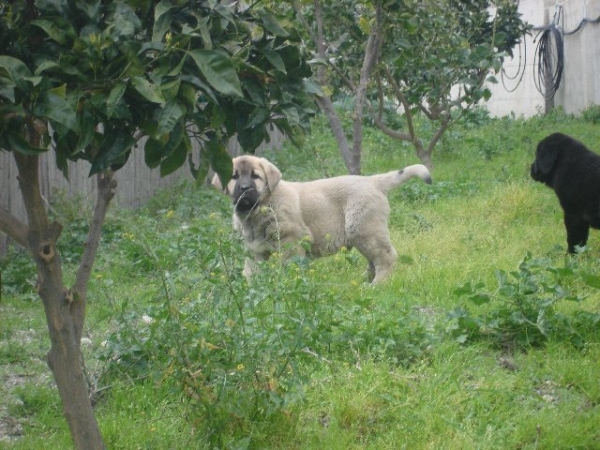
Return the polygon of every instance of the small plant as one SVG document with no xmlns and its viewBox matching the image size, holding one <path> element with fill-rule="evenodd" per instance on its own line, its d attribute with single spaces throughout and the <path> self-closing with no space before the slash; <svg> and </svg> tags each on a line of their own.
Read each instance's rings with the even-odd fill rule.
<svg viewBox="0 0 600 450">
<path fill-rule="evenodd" d="M 582 297 L 571 292 L 567 287 L 577 279 L 581 279 L 590 286 L 598 286 L 598 277 L 576 271 L 575 262 L 570 261 L 563 267 L 554 267 L 547 258 L 534 258 L 528 253 L 515 271 L 507 272 L 502 270 L 496 271 L 497 287 L 493 292 L 486 291 L 483 282 L 474 283 L 468 282 L 455 291 L 455 295 L 466 298 L 472 303 L 480 307 L 488 306 L 480 315 L 474 315 L 465 307 L 458 307 L 450 313 L 452 335 L 461 343 L 479 339 L 491 341 L 498 346 L 524 348 L 542 345 L 552 338 L 558 338 L 570 341 L 575 345 L 583 344 L 582 332 L 589 330 L 588 327 L 599 321 L 600 315 L 581 312 L 574 316 L 559 311 L 558 306 L 563 301 L 582 302 Z"/>
<path fill-rule="evenodd" d="M 8 294 L 13 295 L 17 295 L 26 294 L 33 299 L 37 299 L 37 295 L 34 290 L 36 279 L 36 274 L 35 267 L 28 254 L 24 251 L 10 248 L 7 256 L 0 260 L 0 270 L 1 282 L 0 287 L 2 295 Z"/>
<path fill-rule="evenodd" d="M 599 124 L 600 122 L 600 105 L 592 105 L 587 108 L 582 112 L 582 116 L 585 121 L 595 124 Z"/>
</svg>

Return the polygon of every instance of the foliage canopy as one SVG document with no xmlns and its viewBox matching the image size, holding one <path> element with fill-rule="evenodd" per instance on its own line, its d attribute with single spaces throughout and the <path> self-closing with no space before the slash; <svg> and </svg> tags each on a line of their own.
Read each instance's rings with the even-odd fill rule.
<svg viewBox="0 0 600 450">
<path fill-rule="evenodd" d="M 282 27 L 269 13 L 206 1 L 183 2 L 179 1 L 30 1 L 4 3 L 0 8 L 0 46 L 3 50 L 0 61 L 0 148 L 34 155 L 46 151 L 50 142 L 54 142 L 59 167 L 67 174 L 67 160 L 85 159 L 91 163 L 91 174 L 122 167 L 141 136 L 150 137 L 145 146 L 145 160 L 150 167 L 160 167 L 161 174 L 166 175 L 184 164 L 191 150 L 191 137 L 199 138 L 203 148 L 202 173 L 212 164 L 219 173 L 228 176 L 229 164 L 223 144 L 234 134 L 245 150 L 252 151 L 268 137 L 268 125 L 273 124 L 290 135 L 307 126 L 308 118 L 314 111 L 306 81 L 312 72 L 298 46 L 299 35 L 292 29 Z M 38 143 L 27 138 L 33 130 L 44 138 Z"/>
</svg>

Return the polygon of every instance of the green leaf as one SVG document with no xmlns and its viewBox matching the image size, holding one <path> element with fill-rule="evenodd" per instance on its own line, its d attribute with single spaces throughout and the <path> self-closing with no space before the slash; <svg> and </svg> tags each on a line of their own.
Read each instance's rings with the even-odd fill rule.
<svg viewBox="0 0 600 450">
<path fill-rule="evenodd" d="M 210 85 L 223 94 L 239 97 L 243 97 L 243 93 L 241 87 L 239 79 L 232 61 L 221 53 L 213 50 L 191 50 L 188 53 L 193 59 L 199 69 Z"/>
<path fill-rule="evenodd" d="M 233 171 L 233 166 L 232 159 L 227 150 L 225 145 L 217 137 L 213 137 L 207 144 L 204 150 L 208 153 L 210 165 L 218 175 L 223 186 L 227 184 L 231 178 Z"/>
<path fill-rule="evenodd" d="M 169 175 L 181 167 L 185 162 L 191 148 L 191 145 L 189 141 L 189 137 L 185 133 L 181 133 L 181 137 L 178 144 L 171 153 L 168 154 L 162 161 L 160 165 L 160 171 L 161 177 Z"/>
<path fill-rule="evenodd" d="M 469 297 L 469 300 L 475 304 L 479 306 L 490 302 L 491 299 L 489 295 L 484 293 L 479 293 Z"/>
<path fill-rule="evenodd" d="M 53 17 L 52 20 L 42 19 L 31 21 L 32 25 L 39 27 L 52 39 L 61 45 L 66 45 L 73 40 L 76 36 L 75 30 L 69 21 L 61 17 Z"/>
<path fill-rule="evenodd" d="M 163 0 L 158 3 L 155 8 L 155 21 L 153 29 L 152 40 L 155 41 L 161 41 L 165 35 L 170 29 L 172 17 L 170 11 L 173 7 L 172 3 L 168 0 Z"/>
<path fill-rule="evenodd" d="M 245 128 L 251 128 L 262 124 L 266 122 L 270 115 L 270 111 L 266 108 L 258 107 L 253 110 L 253 111 L 249 117 Z"/>
<path fill-rule="evenodd" d="M 27 155 L 38 155 L 47 151 L 47 148 L 37 148 L 33 146 L 21 135 L 17 133 L 10 133 L 7 137 L 9 143 L 11 148 L 10 149 L 19 153 Z"/>
<path fill-rule="evenodd" d="M 76 153 L 85 150 L 89 146 L 93 139 L 95 135 L 96 131 L 96 124 L 95 117 L 89 114 L 81 114 L 79 118 L 79 131 L 77 144 L 71 153 Z"/>
<path fill-rule="evenodd" d="M 105 130 L 104 138 L 99 148 L 98 153 L 92 162 L 92 166 L 90 172 L 90 176 L 114 166 L 121 167 L 126 161 L 132 147 L 136 142 L 132 135 L 125 129 L 113 128 L 109 128 Z"/>
<path fill-rule="evenodd" d="M 289 36 L 289 34 L 272 15 L 269 14 L 262 10 L 259 14 L 262 21 L 262 23 L 265 28 L 276 36 L 287 37 Z"/>
<path fill-rule="evenodd" d="M 0 55 L 0 77 L 8 78 L 14 80 L 31 76 L 32 74 L 27 65 L 20 60 L 16 58 L 10 56 Z"/>
<path fill-rule="evenodd" d="M 116 85 L 111 91 L 107 99 L 106 114 L 108 119 L 110 120 L 123 96 L 126 89 L 126 83 L 121 82 Z"/>
<path fill-rule="evenodd" d="M 33 112 L 35 116 L 53 121 L 73 131 L 78 131 L 77 115 L 73 107 L 65 99 L 60 96 L 50 92 L 40 98 L 40 99 L 35 105 Z"/>
<path fill-rule="evenodd" d="M 141 76 L 137 76 L 131 78 L 130 82 L 133 88 L 143 97 L 147 100 L 151 102 L 161 104 L 165 103 L 165 100 L 160 89 L 156 84 L 152 83 L 145 78 Z"/>
<path fill-rule="evenodd" d="M 278 52 L 268 50 L 263 52 L 264 54 L 274 67 L 278 70 L 284 73 L 288 73 L 286 71 L 285 64 Z"/>
<path fill-rule="evenodd" d="M 158 119 L 158 127 L 156 131 L 157 138 L 163 135 L 169 134 L 178 123 L 179 123 L 185 112 L 183 108 L 174 100 L 169 100 L 162 109 Z"/>
<path fill-rule="evenodd" d="M 188 155 L 188 159 L 190 170 L 197 184 L 198 185 L 203 182 L 208 174 L 210 167 L 210 162 L 209 155 L 204 150 L 199 153 L 199 160 L 197 169 L 194 165 L 191 155 L 192 154 Z"/>
<path fill-rule="evenodd" d="M 598 289 L 600 289 L 600 276 L 589 273 L 582 273 L 581 277 L 585 284 L 591 287 Z"/>
<path fill-rule="evenodd" d="M 159 166 L 162 159 L 162 149 L 164 144 L 157 140 L 149 138 L 144 145 L 144 157 L 146 165 L 150 168 L 155 168 Z"/>
</svg>

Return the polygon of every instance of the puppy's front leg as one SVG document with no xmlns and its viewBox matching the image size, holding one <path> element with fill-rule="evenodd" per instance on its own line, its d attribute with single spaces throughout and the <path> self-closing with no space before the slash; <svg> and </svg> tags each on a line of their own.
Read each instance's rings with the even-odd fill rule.
<svg viewBox="0 0 600 450">
<path fill-rule="evenodd" d="M 572 213 L 564 212 L 564 222 L 567 233 L 568 253 L 576 253 L 576 247 L 582 247 L 586 245 L 589 234 L 589 223 L 584 219 L 580 213 Z"/>
<path fill-rule="evenodd" d="M 257 267 L 256 260 L 253 259 L 249 257 L 246 257 L 245 260 L 244 268 L 242 273 L 245 278 L 249 281 L 253 274 L 257 273 Z"/>
</svg>

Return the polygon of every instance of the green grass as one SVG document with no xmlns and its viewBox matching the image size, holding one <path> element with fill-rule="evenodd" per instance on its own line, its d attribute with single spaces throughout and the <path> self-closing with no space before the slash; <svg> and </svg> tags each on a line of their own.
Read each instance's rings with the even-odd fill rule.
<svg viewBox="0 0 600 450">
<path fill-rule="evenodd" d="M 365 284 L 365 260 L 353 250 L 313 262 L 272 260 L 249 286 L 240 275 L 243 261 L 241 244 L 230 231 L 230 202 L 212 189 L 185 184 L 161 194 L 139 211 L 111 210 L 90 288 L 84 352 L 98 420 L 108 448 L 115 449 L 468 449 L 600 449 L 600 365 L 598 267 L 600 263 L 600 234 L 592 232 L 587 251 L 573 258 L 565 256 L 565 235 L 560 208 L 552 191 L 528 178 L 537 140 L 556 130 L 574 135 L 593 147 L 600 135 L 594 122 L 559 114 L 525 120 L 498 119 L 460 125 L 448 131 L 435 152 L 432 186 L 414 181 L 391 194 L 391 236 L 401 258 L 390 281 L 375 287 Z M 44 359 L 48 341 L 43 309 L 31 289 L 35 276 L 32 265 L 20 255 L 2 264 L 3 296 L 0 305 L 0 396 L 0 449 L 64 449 L 71 445 L 60 402 Z M 299 180 L 344 173 L 331 133 L 319 122 L 301 150 L 290 147 L 268 154 L 288 179 Z M 396 169 L 418 162 L 411 148 L 366 129 L 362 170 L 365 174 Z M 66 278 L 71 280 L 81 243 L 82 218 L 70 205 L 60 203 L 53 208 L 65 223 L 62 252 L 67 256 Z M 548 325 L 545 335 L 529 334 L 538 329 L 521 318 L 532 309 L 537 326 Z"/>
</svg>

